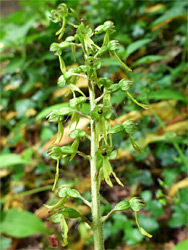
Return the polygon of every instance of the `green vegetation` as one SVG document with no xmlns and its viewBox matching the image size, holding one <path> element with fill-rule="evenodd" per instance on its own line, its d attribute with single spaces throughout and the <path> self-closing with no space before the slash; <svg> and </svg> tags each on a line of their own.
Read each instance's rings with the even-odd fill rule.
<svg viewBox="0 0 188 250">
<path fill-rule="evenodd" d="M 186 244 L 187 202 L 187 120 L 186 74 L 187 70 L 186 58 L 187 52 L 186 24 L 187 2 L 183 1 L 90 1 L 64 1 L 70 8 L 75 9 L 79 16 L 84 18 L 84 25 L 90 25 L 92 30 L 109 20 L 114 21 L 116 31 L 110 35 L 111 40 L 118 40 L 120 43 L 114 56 L 110 58 L 105 53 L 102 57 L 101 68 L 97 70 L 99 87 L 105 83 L 100 78 L 109 78 L 115 85 L 111 100 L 114 119 L 110 122 L 113 145 L 118 157 L 111 161 L 113 171 L 125 187 L 118 186 L 114 178 L 107 179 L 114 187 L 108 187 L 102 180 L 101 187 L 101 216 L 111 215 L 104 225 L 105 249 L 115 249 L 119 247 L 129 249 L 136 245 L 137 249 L 184 249 Z M 57 8 L 61 1 L 19 1 L 22 9 L 1 20 L 1 138 L 1 149 L 0 161 L 2 222 L 0 244 L 1 249 L 13 248 L 17 249 L 26 248 L 30 245 L 35 249 L 51 249 L 48 239 L 49 235 L 56 234 L 60 245 L 62 238 L 59 226 L 51 222 L 47 209 L 42 205 L 52 206 L 58 202 L 57 195 L 63 199 L 62 187 L 78 190 L 82 195 L 82 199 L 69 198 L 67 206 L 62 212 L 69 228 L 67 249 L 91 249 L 93 244 L 92 232 L 86 220 L 91 220 L 91 212 L 87 205 L 83 205 L 82 201 L 91 201 L 90 188 L 89 161 L 81 158 L 89 156 L 89 140 L 85 138 L 85 134 L 73 133 L 69 136 L 70 132 L 69 128 L 71 121 L 69 113 L 64 113 L 62 121 L 59 125 L 61 133 L 57 134 L 57 126 L 54 120 L 46 120 L 46 116 L 54 110 L 68 110 L 70 98 L 75 98 L 63 87 L 59 88 L 56 83 L 64 85 L 64 78 L 58 79 L 61 73 L 57 56 L 48 50 L 54 39 L 58 24 L 49 21 L 50 11 Z M 72 108 L 78 108 L 75 114 L 84 113 L 86 117 L 81 117 L 77 127 L 89 134 L 87 115 L 90 115 L 88 101 L 83 101 L 88 94 L 87 87 L 87 79 L 78 80 L 76 86 L 82 91 L 75 96 L 83 95 L 81 106 L 77 105 L 72 101 Z M 63 152 L 70 153 L 72 161 L 67 157 L 60 160 L 59 177 L 57 184 L 58 192 L 52 193 L 55 171 L 54 160 L 48 159 L 47 150 L 55 141 Z M 145 201 L 145 207 L 137 215 L 140 226 L 154 237 L 146 240 L 137 227 L 134 214 L 127 212 L 117 212 L 126 208 L 129 204 L 119 202 L 123 200 L 129 201 L 136 196 Z M 61 55 L 69 72 L 83 63 L 83 52 L 67 46 Z M 150 108 L 145 110 L 132 101 L 125 93 L 127 86 L 120 79 L 129 79 L 133 82 L 128 91 L 138 102 L 147 104 Z M 135 121 L 138 129 L 129 136 L 127 120 Z M 61 42 L 65 41 L 64 37 L 74 36 L 75 30 L 68 25 Z M 104 37 L 102 33 L 93 37 L 93 41 L 101 47 Z M 67 151 L 74 141 L 75 148 L 79 145 L 80 155 L 74 155 L 77 150 Z M 131 145 L 135 141 L 137 146 L 145 151 L 139 155 Z M 98 119 L 98 109 L 92 113 L 93 119 Z M 131 67 L 132 72 L 128 71 L 121 62 Z M 102 94 L 99 88 L 96 92 L 96 98 Z M 74 120 L 78 121 L 78 116 L 74 115 Z M 67 220 L 67 216 L 74 219 Z M 63 130 L 63 139 L 60 141 Z M 112 209 L 117 211 L 111 214 Z"/>
</svg>

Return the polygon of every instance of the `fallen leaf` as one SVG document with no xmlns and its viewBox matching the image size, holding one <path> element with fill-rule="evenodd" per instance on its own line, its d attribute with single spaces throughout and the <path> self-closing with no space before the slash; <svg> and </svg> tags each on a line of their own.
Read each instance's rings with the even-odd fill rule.
<svg viewBox="0 0 188 250">
<path fill-rule="evenodd" d="M 156 4 L 156 5 L 151 7 L 147 7 L 145 10 L 146 13 L 152 13 L 165 8 L 166 7 L 162 4 Z"/>
<path fill-rule="evenodd" d="M 187 177 L 182 180 L 174 184 L 170 187 L 168 195 L 171 197 L 174 197 L 179 190 L 180 189 L 188 187 L 188 177 Z"/>
<path fill-rule="evenodd" d="M 27 116 L 25 117 L 30 117 L 35 115 L 37 112 L 36 110 L 31 108 L 32 109 L 29 109 L 27 110 L 25 115 Z"/>
</svg>

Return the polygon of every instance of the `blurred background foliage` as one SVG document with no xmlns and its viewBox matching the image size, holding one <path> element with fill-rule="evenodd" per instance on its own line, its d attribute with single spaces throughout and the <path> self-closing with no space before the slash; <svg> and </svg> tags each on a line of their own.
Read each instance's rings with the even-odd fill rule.
<svg viewBox="0 0 188 250">
<path fill-rule="evenodd" d="M 113 166 L 121 181 L 126 184 L 125 188 L 120 187 L 115 184 L 113 190 L 103 184 L 101 189 L 102 207 L 102 213 L 106 214 L 118 202 L 134 195 L 141 196 L 146 203 L 146 208 L 142 210 L 139 216 L 140 223 L 149 232 L 153 234 L 153 238 L 149 240 L 144 238 L 138 231 L 132 213 L 116 213 L 104 226 L 104 234 L 107 249 L 145 249 L 186 250 L 188 243 L 186 239 L 187 231 L 187 194 L 188 188 L 187 167 L 187 117 L 188 113 L 186 92 L 187 74 L 187 60 L 186 56 L 188 47 L 186 34 L 187 20 L 187 0 L 160 1 L 112 0 L 108 1 L 90 0 L 65 1 L 68 6 L 76 9 L 85 22 L 95 27 L 107 20 L 115 21 L 116 31 L 112 36 L 121 42 L 118 54 L 134 71 L 130 73 L 124 72 L 115 59 L 103 58 L 103 67 L 98 75 L 108 77 L 115 81 L 127 77 L 134 82 L 132 91 L 139 101 L 149 104 L 150 108 L 145 111 L 126 99 L 123 92 L 115 93 L 112 100 L 116 118 L 112 125 L 131 119 L 137 121 L 138 131 L 134 133 L 134 138 L 146 153 L 141 155 L 136 154 L 131 147 L 128 138 L 123 134 L 114 135 L 113 139 L 118 152 L 118 159 L 113 161 Z M 0 44 L 1 56 L 1 98 L 0 102 L 1 114 L 1 145 L 0 166 L 1 188 L 1 228 L 0 249 L 51 249 L 47 236 L 54 233 L 61 240 L 60 229 L 47 220 L 49 211 L 42 205 L 54 203 L 56 197 L 51 191 L 55 170 L 55 162 L 47 158 L 47 148 L 51 145 L 57 131 L 56 124 L 49 123 L 45 117 L 53 109 L 66 104 L 69 98 L 64 89 L 57 88 L 56 82 L 60 74 L 58 59 L 49 51 L 50 44 L 57 40 L 55 33 L 57 26 L 49 21 L 50 11 L 63 1 L 58 0 L 28 1 L 1 1 L 1 40 Z M 89 200 L 90 183 L 88 162 L 83 160 L 78 156 L 69 163 L 66 158 L 61 161 L 60 185 L 67 184 L 78 189 Z M 69 223 L 69 246 L 65 249 L 92 249 L 92 235 L 86 224 L 72 219 Z M 80 51 L 76 52 L 77 62 L 75 62 L 71 51 L 68 48 L 63 57 L 69 67 L 82 62 L 82 55 Z M 71 142 L 68 128 L 69 118 L 67 116 L 64 140 L 61 145 L 65 145 Z M 78 201 L 76 205 L 86 216 L 90 217 L 90 211 Z M 82 118 L 78 128 L 88 130 L 88 123 Z M 86 93 L 87 81 L 78 81 L 78 86 Z M 81 150 L 88 153 L 88 142 L 81 142 Z M 67 29 L 65 36 L 73 34 L 72 29 Z M 100 44 L 103 37 L 99 36 L 94 39 Z M 76 206 L 70 201 L 70 207 Z"/>
</svg>

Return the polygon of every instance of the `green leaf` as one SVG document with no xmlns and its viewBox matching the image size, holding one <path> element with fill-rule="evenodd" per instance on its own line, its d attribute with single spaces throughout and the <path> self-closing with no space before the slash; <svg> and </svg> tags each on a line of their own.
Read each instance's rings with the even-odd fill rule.
<svg viewBox="0 0 188 250">
<path fill-rule="evenodd" d="M 170 21 L 176 18 L 185 17 L 187 16 L 187 13 L 185 7 L 184 9 L 182 5 L 181 5 L 174 7 L 170 9 L 164 14 L 158 18 L 152 23 L 151 27 L 154 27 L 158 25 L 163 22 L 168 21 L 166 20 Z"/>
<path fill-rule="evenodd" d="M 132 66 L 133 67 L 138 66 L 144 64 L 152 63 L 153 62 L 157 62 L 162 60 L 166 57 L 163 56 L 155 55 L 149 55 L 145 56 L 137 60 Z"/>
<path fill-rule="evenodd" d="M 160 90 L 156 90 L 152 92 L 151 91 L 149 95 L 148 94 L 148 98 L 151 100 L 152 99 L 157 100 L 172 99 L 182 101 L 187 103 L 188 101 L 188 100 L 179 90 L 169 89 L 158 89 Z"/>
<path fill-rule="evenodd" d="M 7 237 L 5 237 L 1 235 L 0 236 L 0 250 L 6 250 L 11 248 L 12 239 Z"/>
<path fill-rule="evenodd" d="M 11 153 L 9 154 L 4 154 L 0 155 L 0 159 L 1 165 L 0 163 L 0 168 L 10 167 L 12 166 L 21 164 L 26 165 L 34 165 L 38 164 L 36 162 L 28 161 L 22 158 L 20 155 Z"/>
<path fill-rule="evenodd" d="M 177 228 L 181 227 L 187 223 L 187 210 L 183 208 L 183 205 L 182 207 L 175 205 L 174 204 L 173 209 L 174 211 L 171 218 L 168 223 L 169 227 L 172 228 Z"/>
<path fill-rule="evenodd" d="M 112 210 L 117 211 L 123 211 L 131 209 L 130 208 L 130 206 L 129 201 L 124 200 L 120 202 L 114 207 L 114 209 Z"/>
<path fill-rule="evenodd" d="M 62 104 L 63 103 L 59 104 L 53 105 L 43 109 L 41 112 L 39 112 L 35 118 L 36 119 L 40 119 L 45 118 L 48 114 L 54 110 L 57 110 L 64 107 L 68 107 L 69 103 L 64 103 Z"/>
<path fill-rule="evenodd" d="M 180 242 L 171 250 L 186 250 L 188 247 L 188 239 L 185 240 Z"/>
<path fill-rule="evenodd" d="M 64 207 L 58 211 L 58 213 L 62 213 L 65 218 L 77 218 L 81 217 L 81 214 L 75 209 L 68 207 Z"/>
<path fill-rule="evenodd" d="M 145 45 L 151 42 L 151 39 L 143 39 L 133 42 L 127 47 L 126 54 L 127 57 L 131 54 L 135 52 L 137 50 L 141 48 Z"/>
<path fill-rule="evenodd" d="M 20 238 L 27 237 L 34 234 L 41 233 L 46 233 L 48 232 L 42 220 L 41 220 L 32 213 L 28 211 L 20 211 L 12 209 L 8 209 L 10 210 L 4 211 L 2 212 L 0 217 L 1 219 L 1 223 L 0 232 L 16 238 Z"/>
</svg>

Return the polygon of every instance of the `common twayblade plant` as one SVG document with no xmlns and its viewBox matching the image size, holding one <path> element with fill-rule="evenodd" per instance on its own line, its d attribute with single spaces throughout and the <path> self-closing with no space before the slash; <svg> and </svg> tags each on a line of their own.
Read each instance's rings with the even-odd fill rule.
<svg viewBox="0 0 188 250">
<path fill-rule="evenodd" d="M 69 102 L 69 106 L 52 111 L 48 116 L 49 122 L 57 122 L 58 126 L 58 135 L 54 144 L 49 148 L 48 155 L 57 161 L 56 173 L 54 182 L 53 191 L 56 190 L 59 176 L 59 163 L 62 158 L 67 157 L 71 160 L 78 154 L 90 161 L 91 191 L 91 202 L 87 201 L 77 190 L 69 187 L 60 187 L 57 192 L 59 199 L 57 203 L 51 206 L 46 205 L 52 214 L 50 218 L 54 223 L 60 223 L 63 234 L 63 246 L 68 245 L 68 227 L 65 219 L 77 218 L 79 217 L 89 225 L 94 233 L 94 250 L 104 250 L 103 227 L 104 222 L 116 211 L 123 211 L 131 209 L 135 214 L 136 222 L 141 233 L 148 237 L 153 237 L 140 226 L 137 216 L 137 212 L 145 206 L 142 200 L 137 197 L 133 197 L 129 200 L 120 201 L 106 216 L 101 217 L 100 204 L 100 187 L 102 180 L 111 187 L 113 186 L 111 178 L 113 177 L 119 185 L 124 186 L 113 170 L 111 164 L 111 160 L 116 158 L 117 152 L 113 146 L 112 135 L 121 132 L 127 133 L 131 143 L 136 152 L 140 154 L 144 152 L 136 143 L 131 135 L 136 129 L 136 125 L 132 120 L 127 120 L 122 124 L 117 124 L 111 128 L 110 122 L 114 117 L 111 98 L 112 94 L 118 91 L 123 91 L 125 95 L 138 105 L 146 109 L 147 105 L 138 103 L 129 91 L 132 81 L 128 79 L 121 79 L 117 84 L 105 77 L 98 78 L 98 71 L 101 67 L 101 62 L 103 55 L 116 58 L 125 70 L 132 71 L 118 56 L 117 51 L 119 45 L 118 41 L 110 39 L 110 35 L 114 32 L 114 25 L 112 21 L 107 21 L 103 24 L 93 29 L 82 20 L 79 19 L 75 11 L 64 4 L 60 4 L 57 9 L 51 11 L 51 20 L 55 23 L 60 23 L 61 28 L 56 33 L 61 43 L 52 43 L 49 50 L 53 52 L 59 57 L 61 75 L 58 79 L 58 87 L 68 89 L 73 98 Z M 67 70 L 62 55 L 63 49 L 71 48 L 76 61 L 76 55 L 75 51 L 80 49 L 83 53 L 83 65 Z M 91 209 L 92 217 L 92 222 L 79 211 L 66 206 L 66 202 L 71 198 L 80 199 Z M 69 136 L 74 140 L 72 144 L 68 146 L 58 146 L 63 139 L 64 128 L 62 123 L 65 115 L 71 116 L 70 128 L 75 125 Z M 84 130 L 76 129 L 81 117 L 85 117 L 89 120 L 90 126 L 90 134 L 87 134 Z M 88 82 L 88 97 L 80 90 L 76 84 L 79 78 L 86 78 Z M 90 156 L 84 153 L 79 151 L 79 142 L 85 139 L 90 140 Z M 76 30 L 74 36 L 69 36 L 62 42 L 62 37 L 68 24 Z M 97 45 L 92 38 L 100 34 L 104 34 L 102 46 Z M 81 111 L 82 104 L 89 101 L 90 107 L 89 115 Z M 99 88 L 100 96 L 96 96 L 96 89 Z"/>
</svg>

